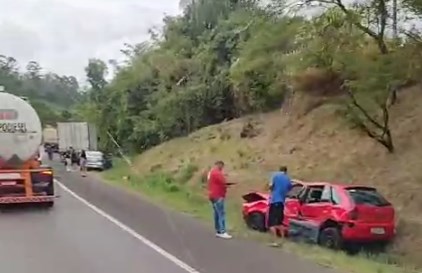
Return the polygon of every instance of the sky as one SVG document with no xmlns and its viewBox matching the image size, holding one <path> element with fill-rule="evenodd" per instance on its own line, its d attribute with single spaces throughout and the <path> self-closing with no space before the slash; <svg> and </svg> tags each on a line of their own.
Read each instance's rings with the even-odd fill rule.
<svg viewBox="0 0 422 273">
<path fill-rule="evenodd" d="M 49 71 L 62 75 L 75 75 L 81 82 L 85 81 L 85 74 L 84 70 L 89 58 L 99 58 L 106 61 L 113 59 L 121 60 L 124 56 L 119 52 L 125 43 L 133 44 L 145 41 L 149 37 L 147 33 L 149 28 L 161 25 L 164 14 L 173 15 L 180 13 L 179 6 L 180 0 L 0 0 L 0 54 L 15 57 L 23 69 L 29 61 L 38 61 L 45 71 Z"/>
<path fill-rule="evenodd" d="M 107 61 L 111 59 L 119 59 L 123 57 L 120 51 L 124 43 L 134 44 L 148 39 L 148 29 L 155 26 L 160 26 L 164 15 L 174 15 L 179 13 L 179 0 L 0 0 L 0 54 L 15 57 L 22 68 L 30 61 L 38 61 L 45 70 L 64 75 L 74 75 L 80 80 L 84 80 L 84 68 L 87 64 L 90 57 L 99 58 Z"/>
</svg>

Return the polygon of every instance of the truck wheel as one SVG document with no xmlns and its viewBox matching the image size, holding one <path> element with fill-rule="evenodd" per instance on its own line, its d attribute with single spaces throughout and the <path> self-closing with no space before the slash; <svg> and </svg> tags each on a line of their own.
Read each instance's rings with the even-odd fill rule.
<svg viewBox="0 0 422 273">
<path fill-rule="evenodd" d="M 257 212 L 253 212 L 248 215 L 246 219 L 246 223 L 247 225 L 250 229 L 262 232 L 264 232 L 268 229 L 266 229 L 265 216 L 263 213 Z"/>
<path fill-rule="evenodd" d="M 42 206 L 45 208 L 50 209 L 54 207 L 54 201 L 52 201 L 48 202 L 42 203 Z"/>
<path fill-rule="evenodd" d="M 340 231 L 337 227 L 326 227 L 321 230 L 319 237 L 319 244 L 324 247 L 331 249 L 336 250 L 340 249 L 342 246 L 342 239 Z"/>
</svg>

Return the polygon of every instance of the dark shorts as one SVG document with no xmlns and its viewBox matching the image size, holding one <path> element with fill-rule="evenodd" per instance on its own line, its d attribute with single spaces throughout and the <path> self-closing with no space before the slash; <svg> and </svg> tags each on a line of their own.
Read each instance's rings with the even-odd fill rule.
<svg viewBox="0 0 422 273">
<path fill-rule="evenodd" d="M 281 202 L 276 202 L 278 203 L 274 203 L 270 204 L 268 218 L 268 227 L 271 227 L 278 226 L 282 225 L 284 217 L 284 204 Z"/>
</svg>

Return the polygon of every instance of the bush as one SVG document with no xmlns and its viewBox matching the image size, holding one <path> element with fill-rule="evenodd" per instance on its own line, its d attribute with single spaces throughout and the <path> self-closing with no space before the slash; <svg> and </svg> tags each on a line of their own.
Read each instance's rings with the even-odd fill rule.
<svg viewBox="0 0 422 273">
<path fill-rule="evenodd" d="M 308 94 L 318 96 L 328 96 L 337 95 L 341 93 L 341 86 L 343 82 L 342 78 L 340 74 L 329 69 L 311 67 L 293 76 L 293 80 L 292 82 L 294 90 L 302 91 Z"/>
<path fill-rule="evenodd" d="M 195 165 L 191 163 L 188 164 L 182 167 L 178 174 L 177 178 L 177 182 L 178 182 L 181 184 L 183 184 L 189 181 L 198 170 L 198 166 Z"/>
</svg>

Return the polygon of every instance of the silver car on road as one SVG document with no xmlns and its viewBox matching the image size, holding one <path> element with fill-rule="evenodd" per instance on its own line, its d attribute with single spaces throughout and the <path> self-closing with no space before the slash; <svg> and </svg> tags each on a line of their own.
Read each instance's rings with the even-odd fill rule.
<svg viewBox="0 0 422 273">
<path fill-rule="evenodd" d="M 86 168 L 89 170 L 100 170 L 100 171 L 108 169 L 112 167 L 111 159 L 109 158 L 103 153 L 99 151 L 86 151 Z"/>
</svg>

